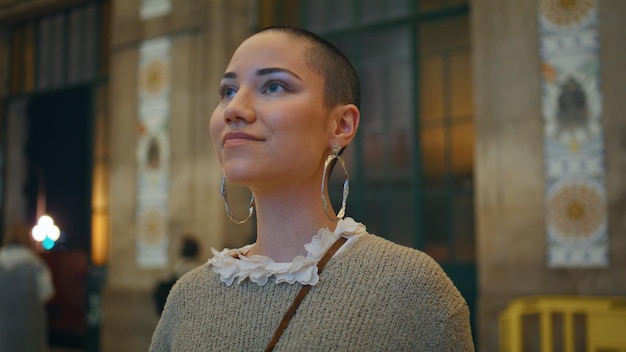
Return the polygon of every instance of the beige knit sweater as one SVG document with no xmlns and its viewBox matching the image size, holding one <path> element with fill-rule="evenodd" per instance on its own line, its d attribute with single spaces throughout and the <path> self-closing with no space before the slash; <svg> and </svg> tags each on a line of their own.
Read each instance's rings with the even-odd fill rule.
<svg viewBox="0 0 626 352">
<path fill-rule="evenodd" d="M 469 312 L 465 301 L 438 264 L 422 252 L 395 244 L 371 234 L 364 234 L 353 244 L 332 258 L 320 276 L 319 283 L 310 290 L 276 346 L 275 351 L 450 351 L 461 352 L 474 350 L 469 324 Z M 297 284 L 276 284 L 271 281 L 262 287 L 247 280 L 238 285 L 226 286 L 208 263 L 183 276 L 173 288 L 152 340 L 150 351 L 263 351 L 301 286 Z"/>
</svg>

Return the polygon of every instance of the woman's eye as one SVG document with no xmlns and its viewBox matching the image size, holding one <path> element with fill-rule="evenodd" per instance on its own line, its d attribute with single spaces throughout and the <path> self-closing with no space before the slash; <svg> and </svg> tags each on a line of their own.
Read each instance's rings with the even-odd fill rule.
<svg viewBox="0 0 626 352">
<path fill-rule="evenodd" d="M 221 99 L 230 98 L 237 92 L 232 87 L 226 86 L 222 86 L 224 87 L 220 87 L 219 92 Z"/>
<path fill-rule="evenodd" d="M 283 84 L 282 84 L 278 82 L 270 82 L 266 87 L 265 91 L 268 93 L 278 93 L 282 92 L 286 90 Z"/>
</svg>

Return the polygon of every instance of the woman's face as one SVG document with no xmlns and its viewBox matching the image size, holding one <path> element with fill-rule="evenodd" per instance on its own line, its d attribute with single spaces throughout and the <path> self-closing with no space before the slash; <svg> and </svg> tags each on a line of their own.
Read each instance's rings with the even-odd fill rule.
<svg viewBox="0 0 626 352">
<path fill-rule="evenodd" d="M 244 41 L 235 52 L 220 83 L 221 100 L 213 113 L 210 123 L 210 130 L 217 156 L 227 178 L 231 182 L 252 187 L 282 187 L 310 182 L 320 182 L 320 173 L 332 136 L 331 116 L 333 109 L 328 109 L 324 103 L 324 80 L 322 75 L 312 70 L 305 62 L 306 44 L 283 33 L 270 31 L 258 34 Z"/>
</svg>

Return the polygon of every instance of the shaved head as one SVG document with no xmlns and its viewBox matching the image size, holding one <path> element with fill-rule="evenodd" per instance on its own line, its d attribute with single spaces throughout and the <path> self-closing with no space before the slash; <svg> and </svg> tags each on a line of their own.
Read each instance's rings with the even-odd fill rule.
<svg viewBox="0 0 626 352">
<path fill-rule="evenodd" d="M 309 31 L 297 27 L 281 26 L 276 26 L 263 29 L 256 33 L 261 33 L 270 31 L 283 33 L 287 35 L 303 41 L 309 46 L 306 50 L 306 62 L 309 67 L 323 76 L 324 80 L 324 101 L 327 107 L 331 108 L 341 104 L 353 104 L 360 108 L 361 98 L 360 80 L 354 67 L 344 54 L 340 50 L 323 38 Z"/>
</svg>

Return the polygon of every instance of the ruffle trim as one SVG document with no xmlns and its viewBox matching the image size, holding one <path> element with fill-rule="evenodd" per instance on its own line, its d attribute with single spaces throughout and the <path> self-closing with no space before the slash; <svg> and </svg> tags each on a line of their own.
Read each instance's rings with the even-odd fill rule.
<svg viewBox="0 0 626 352">
<path fill-rule="evenodd" d="M 365 233 L 366 229 L 364 225 L 356 222 L 351 218 L 345 218 L 338 221 L 335 231 L 331 232 L 328 228 L 320 229 L 310 242 L 304 245 L 307 255 L 294 258 L 292 262 L 275 262 L 267 256 L 255 255 L 246 258 L 245 253 L 251 248 L 253 244 L 237 249 L 225 249 L 221 251 L 211 248 L 214 257 L 208 261 L 215 273 L 219 274 L 220 280 L 230 287 L 236 279 L 238 284 L 248 279 L 260 286 L 264 286 L 269 281 L 270 277 L 274 277 L 276 283 L 299 283 L 305 285 L 316 285 L 319 280 L 317 264 L 324 254 L 340 236 L 348 238 L 355 237 Z"/>
</svg>

